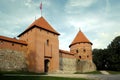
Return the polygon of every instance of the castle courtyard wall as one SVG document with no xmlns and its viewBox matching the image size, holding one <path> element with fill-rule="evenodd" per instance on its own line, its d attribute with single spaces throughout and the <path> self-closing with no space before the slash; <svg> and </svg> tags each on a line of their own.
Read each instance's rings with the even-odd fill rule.
<svg viewBox="0 0 120 80">
<path fill-rule="evenodd" d="M 9 49 L 0 49 L 0 71 L 27 71 L 27 67 L 25 57 L 24 53 L 25 54 L 23 51 L 17 51 Z"/>
<path fill-rule="evenodd" d="M 76 57 L 75 59 L 74 55 L 67 51 L 61 50 L 59 50 L 59 54 L 60 60 L 59 59 L 60 63 L 59 61 L 60 69 L 60 71 L 63 73 L 72 73 L 76 72 Z"/>
</svg>

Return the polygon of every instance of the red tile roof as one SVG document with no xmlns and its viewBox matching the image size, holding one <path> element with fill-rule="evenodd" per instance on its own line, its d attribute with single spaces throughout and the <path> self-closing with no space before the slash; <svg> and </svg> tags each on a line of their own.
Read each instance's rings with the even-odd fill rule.
<svg viewBox="0 0 120 80">
<path fill-rule="evenodd" d="M 17 36 L 19 37 L 31 29 L 35 27 L 37 27 L 48 31 L 54 33 L 58 35 L 60 35 L 47 21 L 42 17 L 39 18 L 32 23 L 26 30 L 19 35 Z"/>
<path fill-rule="evenodd" d="M 0 40 L 2 40 L 10 42 L 14 42 L 15 43 L 27 45 L 27 43 L 25 41 L 16 39 L 15 38 L 11 38 L 3 36 L 0 36 Z"/>
<path fill-rule="evenodd" d="M 59 53 L 69 54 L 70 55 L 74 55 L 72 54 L 68 51 L 59 49 Z"/>
<path fill-rule="evenodd" d="M 75 44 L 78 43 L 88 43 L 92 44 L 83 33 L 82 31 L 79 31 L 76 36 L 72 42 L 69 47 L 70 47 Z"/>
</svg>

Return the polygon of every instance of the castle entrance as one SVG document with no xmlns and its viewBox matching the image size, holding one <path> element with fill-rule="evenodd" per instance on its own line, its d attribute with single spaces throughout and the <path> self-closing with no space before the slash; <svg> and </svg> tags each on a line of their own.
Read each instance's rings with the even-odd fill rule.
<svg viewBox="0 0 120 80">
<path fill-rule="evenodd" d="M 49 70 L 49 66 L 50 60 L 49 59 L 45 59 L 44 62 L 44 72 L 48 72 Z"/>
</svg>

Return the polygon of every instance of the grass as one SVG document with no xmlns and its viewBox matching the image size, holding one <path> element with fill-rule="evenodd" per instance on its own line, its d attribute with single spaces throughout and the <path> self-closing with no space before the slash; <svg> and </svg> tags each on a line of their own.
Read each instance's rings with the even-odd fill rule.
<svg viewBox="0 0 120 80">
<path fill-rule="evenodd" d="M 44 76 L 42 75 L 48 75 L 45 73 L 40 73 L 26 72 L 16 71 L 12 71 L 6 72 L 2 71 L 1 73 L 0 71 L 0 78 L 3 80 L 90 80 L 90 79 L 76 78 L 70 78 L 58 77 Z M 27 76 L 19 76 L 21 75 L 29 75 Z M 10 77 L 10 75 L 11 75 L 11 76 Z M 16 76 L 15 77 L 15 75 L 16 75 Z M 37 76 L 34 76 L 35 75 Z"/>
<path fill-rule="evenodd" d="M 92 72 L 85 72 L 83 73 L 79 72 L 74 73 L 76 74 L 101 74 L 101 72 L 99 71 L 94 71 Z"/>
<path fill-rule="evenodd" d="M 76 78 L 67 78 L 61 77 L 57 77 L 43 76 L 2 76 L 2 78 L 1 76 L 2 80 L 90 80 L 90 79 Z"/>
<path fill-rule="evenodd" d="M 46 75 L 46 73 L 38 73 L 30 72 L 24 71 L 26 72 L 20 71 L 2 71 L 1 70 L 0 75 L 7 74 L 18 74 L 31 75 Z"/>
<path fill-rule="evenodd" d="M 120 74 L 120 71 L 106 71 L 109 72 L 111 74 Z"/>
</svg>

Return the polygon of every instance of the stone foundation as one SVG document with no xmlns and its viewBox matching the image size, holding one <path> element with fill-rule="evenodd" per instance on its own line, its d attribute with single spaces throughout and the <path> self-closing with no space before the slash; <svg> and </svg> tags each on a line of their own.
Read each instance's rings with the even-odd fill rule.
<svg viewBox="0 0 120 80">
<path fill-rule="evenodd" d="M 79 60 L 71 58 L 60 58 L 60 69 L 59 73 L 70 73 L 81 72 L 81 73 L 95 71 L 96 70 L 96 66 L 95 65 L 92 61 L 88 60 L 89 61 Z"/>
<path fill-rule="evenodd" d="M 77 60 L 77 66 L 75 67 L 77 67 L 76 71 L 79 72 L 83 73 L 86 72 L 96 71 L 96 67 L 94 63 L 91 61 L 83 61 Z"/>
<path fill-rule="evenodd" d="M 20 52 L 6 49 L 0 49 L 0 71 L 26 71 L 27 69 L 25 58 L 24 52 Z"/>
<path fill-rule="evenodd" d="M 76 72 L 76 59 L 68 58 L 60 58 L 60 72 L 67 73 L 72 73 Z"/>
</svg>

